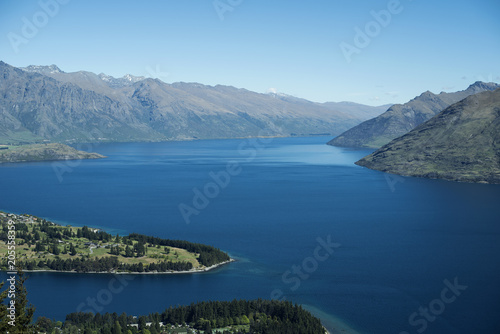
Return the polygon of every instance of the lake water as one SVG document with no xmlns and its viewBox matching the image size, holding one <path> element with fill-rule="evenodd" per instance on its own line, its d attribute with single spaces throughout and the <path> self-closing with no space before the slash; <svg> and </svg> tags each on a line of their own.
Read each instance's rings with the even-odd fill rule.
<svg viewBox="0 0 500 334">
<path fill-rule="evenodd" d="M 112 233 L 126 234 L 132 232 L 211 244 L 228 252 L 239 261 L 208 273 L 188 275 L 138 275 L 132 280 L 105 274 L 90 275 L 55 273 L 32 273 L 28 283 L 29 299 L 37 308 L 37 314 L 61 320 L 65 314 L 76 311 L 125 312 L 136 315 L 159 312 L 169 306 L 205 300 L 224 300 L 281 297 L 303 304 L 318 314 L 330 329 L 338 321 L 361 333 L 500 333 L 500 185 L 466 184 L 415 178 L 388 177 L 383 173 L 355 166 L 354 162 L 370 152 L 332 147 L 324 144 L 329 138 L 305 138 L 253 139 L 155 143 L 127 143 L 81 146 L 109 156 L 99 160 L 1 165 L 0 170 L 0 209 L 18 213 L 29 213 L 63 223 L 101 227 Z M 188 224 L 179 210 L 180 203 L 193 208 Z M 207 193 L 211 198 L 199 199 L 194 189 Z M 330 238 L 330 249 L 317 249 Z M 232 173 L 230 179 L 221 177 L 229 169 Z M 212 175 L 219 175 L 219 187 L 213 180 Z M 460 285 L 454 292 L 447 285 Z"/>
</svg>

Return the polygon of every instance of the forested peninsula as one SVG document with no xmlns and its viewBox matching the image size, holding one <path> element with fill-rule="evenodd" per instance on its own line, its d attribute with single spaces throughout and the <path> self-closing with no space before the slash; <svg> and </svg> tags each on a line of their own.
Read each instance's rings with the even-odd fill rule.
<svg viewBox="0 0 500 334">
<path fill-rule="evenodd" d="M 79 331 L 85 333 L 121 333 L 140 334 L 175 333 L 223 333 L 232 334 L 243 333 L 266 334 L 323 334 L 327 333 L 320 320 L 300 306 L 287 301 L 267 300 L 258 299 L 254 300 L 215 301 L 194 303 L 188 306 L 171 307 L 160 313 L 156 313 L 145 316 L 134 317 L 124 313 L 120 315 L 114 313 L 96 314 L 83 312 L 68 314 L 64 323 L 59 324 L 59 328 Z M 56 327 L 54 323 L 49 321 L 43 321 L 47 333 Z"/>
<path fill-rule="evenodd" d="M 100 229 L 85 227 L 62 226 L 41 218 L 30 215 L 19 215 L 11 213 L 0 212 L 0 251 L 1 259 L 0 270 L 8 270 L 11 265 L 19 266 L 28 271 L 58 271 L 84 273 L 186 273 L 206 271 L 225 263 L 233 261 L 228 254 L 214 247 L 197 243 L 179 240 L 164 239 L 133 233 L 127 236 L 112 235 Z M 15 256 L 9 257 L 13 243 L 15 239 Z M 15 235 L 10 231 L 15 230 Z"/>
</svg>

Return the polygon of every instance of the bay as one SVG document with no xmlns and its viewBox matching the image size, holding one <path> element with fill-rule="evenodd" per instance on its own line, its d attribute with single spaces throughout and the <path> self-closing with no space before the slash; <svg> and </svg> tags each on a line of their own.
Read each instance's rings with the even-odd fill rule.
<svg viewBox="0 0 500 334">
<path fill-rule="evenodd" d="M 500 332 L 500 320 L 496 320 L 500 309 L 500 225 L 500 186 L 390 176 L 352 164 L 371 151 L 338 148 L 325 145 L 327 137 L 306 138 L 246 139 L 181 142 L 89 144 L 81 147 L 109 156 L 101 160 L 10 164 L 0 166 L 0 210 L 34 214 L 63 224 L 84 225 L 103 228 L 112 233 L 127 234 L 133 232 L 210 244 L 225 250 L 238 261 L 207 273 L 188 275 L 137 275 L 131 280 L 104 274 L 31 273 L 28 283 L 29 299 L 37 308 L 37 314 L 61 320 L 69 312 L 84 311 L 127 313 L 137 315 L 161 311 L 170 306 L 205 300 L 222 300 L 282 297 L 305 305 L 321 317 L 327 327 L 332 329 L 340 324 L 360 333 L 418 333 L 495 333 Z M 443 289 L 456 283 L 464 287 L 451 303 L 443 301 Z M 315 250 L 329 239 L 335 244 L 332 254 Z M 179 210 L 179 204 L 197 211 L 186 220 Z M 431 307 L 429 316 L 418 315 L 425 309 Z M 228 180 L 223 178 L 228 169 L 234 172 Z M 199 193 L 208 194 L 205 201 L 200 201 Z M 449 290 L 444 295 L 448 301 L 453 295 Z M 416 312 L 412 322 L 408 319 Z"/>
</svg>

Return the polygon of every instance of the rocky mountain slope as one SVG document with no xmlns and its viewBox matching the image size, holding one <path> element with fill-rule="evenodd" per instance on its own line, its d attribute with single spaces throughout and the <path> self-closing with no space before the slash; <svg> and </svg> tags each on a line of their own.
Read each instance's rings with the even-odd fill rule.
<svg viewBox="0 0 500 334">
<path fill-rule="evenodd" d="M 469 182 L 500 183 L 500 88 L 492 92 L 489 91 L 470 96 L 446 109 L 434 117 L 403 136 L 392 141 L 375 152 L 360 160 L 356 164 L 373 169 L 395 174 Z"/>
<path fill-rule="evenodd" d="M 493 83 L 476 82 L 463 91 L 435 94 L 427 91 L 407 103 L 394 105 L 384 113 L 372 119 L 366 121 L 348 130 L 332 140 L 328 144 L 336 146 L 351 147 L 359 147 L 378 148 L 396 138 L 408 132 L 437 114 L 447 107 L 471 95 L 484 91 L 490 91 L 500 88 L 500 85 Z"/>
<path fill-rule="evenodd" d="M 0 143 L 30 143 L 45 140 L 61 142 L 126 141 L 150 141 L 267 136 L 336 135 L 381 112 L 380 107 L 358 106 L 356 113 L 341 104 L 337 107 L 313 102 L 281 94 L 261 94 L 228 86 L 209 86 L 193 83 L 181 83 L 167 84 L 157 79 L 129 76 L 117 79 L 110 76 L 83 71 L 66 74 L 56 66 L 29 66 L 21 70 L 0 61 Z"/>
</svg>

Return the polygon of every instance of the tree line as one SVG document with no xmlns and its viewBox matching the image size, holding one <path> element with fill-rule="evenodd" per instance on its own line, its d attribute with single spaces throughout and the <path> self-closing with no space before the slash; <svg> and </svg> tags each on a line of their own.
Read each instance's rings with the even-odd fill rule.
<svg viewBox="0 0 500 334">
<path fill-rule="evenodd" d="M 47 270 L 45 269 L 60 271 L 75 271 L 79 273 L 98 272 L 110 272 L 114 271 L 123 272 L 156 272 L 183 271 L 191 270 L 193 266 L 192 262 L 182 261 L 178 262 L 164 261 L 144 265 L 142 262 L 133 264 L 128 264 L 119 262 L 117 257 L 112 256 L 110 257 L 85 258 L 65 259 L 57 258 L 53 259 L 27 260 L 19 263 L 25 270 Z M 7 259 L 2 259 L 1 267 L 7 265 Z"/>
<path fill-rule="evenodd" d="M 133 334 L 140 333 L 157 334 L 162 332 L 160 323 L 177 326 L 184 326 L 188 325 L 192 328 L 212 334 L 213 329 L 228 327 L 235 325 L 247 325 L 248 333 L 267 334 L 324 334 L 325 331 L 320 321 L 300 306 L 287 301 L 267 300 L 260 299 L 249 301 L 245 300 L 221 301 L 215 301 L 194 303 L 188 306 L 170 307 L 161 314 L 156 313 L 136 318 L 132 318 L 124 313 L 120 315 L 107 313 L 103 315 L 82 312 L 67 314 L 64 326 L 74 327 L 86 333 L 115 333 L 118 326 L 125 333 L 124 329 L 129 330 Z M 239 333 L 239 330 L 227 330 L 227 333 Z M 137 327 L 131 327 L 130 324 L 137 324 Z"/>
<path fill-rule="evenodd" d="M 180 248 L 187 250 L 188 252 L 195 253 L 199 254 L 198 262 L 203 265 L 208 267 L 220 263 L 225 262 L 231 260 L 228 254 L 215 247 L 207 245 L 180 240 L 161 239 L 161 238 L 132 233 L 128 237 L 124 237 L 124 239 L 129 238 L 127 239 L 143 243 L 148 243 L 154 245 L 166 246 Z"/>
</svg>

